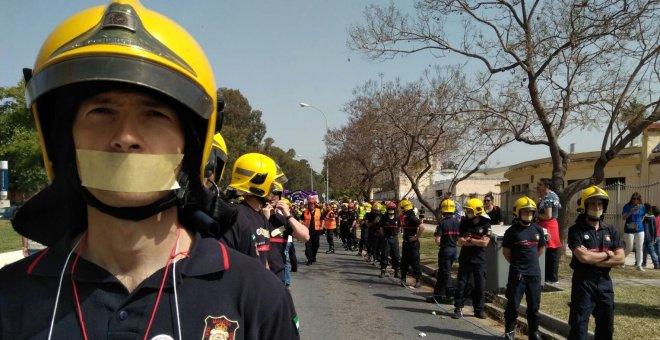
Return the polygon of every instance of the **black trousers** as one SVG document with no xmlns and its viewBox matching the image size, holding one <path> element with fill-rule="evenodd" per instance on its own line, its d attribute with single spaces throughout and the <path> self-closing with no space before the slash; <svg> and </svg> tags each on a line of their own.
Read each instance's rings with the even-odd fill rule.
<svg viewBox="0 0 660 340">
<path fill-rule="evenodd" d="M 314 230 L 310 230 L 310 240 L 305 243 L 305 254 L 308 261 L 315 262 L 317 253 L 319 248 L 320 238 L 320 231 Z"/>
<path fill-rule="evenodd" d="M 474 308 L 474 312 L 477 313 L 483 311 L 485 302 L 486 267 L 486 263 L 472 263 L 468 261 L 463 262 L 459 262 L 459 267 L 457 277 L 457 286 L 455 292 L 455 302 L 454 306 L 457 308 L 463 308 L 466 297 L 465 291 L 470 277 L 472 275 L 474 282 L 474 287 L 472 291 L 472 303 Z"/>
<path fill-rule="evenodd" d="M 297 271 L 298 264 L 297 262 L 297 258 L 295 250 L 295 244 L 291 244 L 291 245 L 289 248 L 289 258 L 291 265 L 291 270 L 293 271 Z"/>
<path fill-rule="evenodd" d="M 449 299 L 453 286 L 451 275 L 451 270 L 456 254 L 456 247 L 448 247 L 446 248 L 440 248 L 438 255 L 438 268 L 436 272 L 436 282 L 433 295 L 437 297 L 445 296 Z"/>
<path fill-rule="evenodd" d="M 330 229 L 326 230 L 326 238 L 329 248 L 330 251 L 334 251 L 334 235 L 335 229 Z"/>
<path fill-rule="evenodd" d="M 348 242 L 348 240 L 350 237 L 350 226 L 345 224 L 340 224 L 339 230 L 339 234 L 342 241 L 343 246 L 347 246 Z"/>
<path fill-rule="evenodd" d="M 614 307 L 614 295 L 612 282 L 608 274 L 575 275 L 575 271 L 572 278 L 572 286 L 569 319 L 570 331 L 568 339 L 575 340 L 580 340 L 587 339 L 589 317 L 593 314 L 595 321 L 594 339 L 613 339 Z"/>
<path fill-rule="evenodd" d="M 369 253 L 368 248 L 368 233 L 366 225 L 362 225 L 361 227 L 360 225 L 360 232 L 359 247 L 358 249 L 361 254 L 363 250 L 363 249 L 368 251 L 366 252 Z"/>
<path fill-rule="evenodd" d="M 545 257 L 545 279 L 544 277 L 545 282 L 558 282 L 558 271 L 560 255 L 563 248 L 561 247 L 559 248 L 547 248 L 545 252 L 546 252 Z"/>
<path fill-rule="evenodd" d="M 521 275 L 515 268 L 510 267 L 508 276 L 508 280 L 506 290 L 507 305 L 505 311 L 505 332 L 514 331 L 517 317 L 519 316 L 518 310 L 524 293 L 526 298 L 527 308 L 528 334 L 530 335 L 538 331 L 539 321 L 539 312 L 541 293 L 541 280 L 540 276 L 533 276 Z"/>
<path fill-rule="evenodd" d="M 390 259 L 392 267 L 395 271 L 399 271 L 399 242 L 398 238 L 395 234 L 394 236 L 384 237 L 379 237 L 380 245 L 380 258 L 381 270 L 386 269 L 388 264 L 388 255 Z"/>
<path fill-rule="evenodd" d="M 401 279 L 404 280 L 408 272 L 409 267 L 412 267 L 413 276 L 416 278 L 421 278 L 420 251 L 420 245 L 419 240 L 411 241 L 413 242 L 404 240 L 402 248 L 401 269 Z"/>
<path fill-rule="evenodd" d="M 379 239 L 383 237 L 377 235 L 378 229 L 379 228 L 372 228 L 367 230 L 368 236 L 368 240 L 367 238 L 368 246 L 368 254 L 373 256 L 374 259 L 379 258 L 380 254 L 379 247 L 380 243 Z"/>
</svg>

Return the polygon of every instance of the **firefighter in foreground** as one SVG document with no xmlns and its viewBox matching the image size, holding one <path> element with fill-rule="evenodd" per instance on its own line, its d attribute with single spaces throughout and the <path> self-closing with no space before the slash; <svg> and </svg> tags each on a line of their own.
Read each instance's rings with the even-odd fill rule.
<svg viewBox="0 0 660 340">
<path fill-rule="evenodd" d="M 444 199 L 440 205 L 440 210 L 442 214 L 442 219 L 439 223 L 434 234 L 436 243 L 439 247 L 438 256 L 438 268 L 436 274 L 436 282 L 434 289 L 433 296 L 427 298 L 427 302 L 450 302 L 452 298 L 453 287 L 451 273 L 451 269 L 456 256 L 456 243 L 458 236 L 460 222 L 453 217 L 456 209 L 454 201 L 449 199 Z"/>
<path fill-rule="evenodd" d="M 403 242 L 401 264 L 401 280 L 400 284 L 403 288 L 407 286 L 406 278 L 409 267 L 411 267 L 415 281 L 414 287 L 417 288 L 421 287 L 421 276 L 422 274 L 420 262 L 420 246 L 419 237 L 421 237 L 424 228 L 420 220 L 415 216 L 413 204 L 408 200 L 404 199 L 399 204 L 399 208 L 402 213 Z"/>
<path fill-rule="evenodd" d="M 0 339 L 108 339 L 113 338 L 206 339 L 221 329 L 228 338 L 257 339 L 298 339 L 294 307 L 287 289 L 257 262 L 209 237 L 203 237 L 184 208 L 192 201 L 203 206 L 204 170 L 216 127 L 217 89 L 207 58 L 192 37 L 174 22 L 142 6 L 138 1 L 123 0 L 81 11 L 59 25 L 43 44 L 32 72 L 25 71 L 27 102 L 34 115 L 47 173 L 52 183 L 22 206 L 13 222 L 30 239 L 47 242 L 48 249 L 0 269 Z"/>
<path fill-rule="evenodd" d="M 486 266 L 485 250 L 490 240 L 491 229 L 490 228 L 489 218 L 483 207 L 483 202 L 477 198 L 471 198 L 464 205 L 465 217 L 461 222 L 459 229 L 458 243 L 461 247 L 461 251 L 459 257 L 459 267 L 457 277 L 457 285 L 455 293 L 454 311 L 453 318 L 458 319 L 463 317 L 462 310 L 464 306 L 466 288 L 471 275 L 474 281 L 474 287 L 472 293 L 472 302 L 474 309 L 474 315 L 479 318 L 485 318 L 484 308 L 485 300 Z"/>
<path fill-rule="evenodd" d="M 609 196 L 605 191 L 595 185 L 581 191 L 578 201 L 578 210 L 579 214 L 574 225 L 568 229 L 568 245 L 573 254 L 570 265 L 573 270 L 569 319 L 570 331 L 568 339 L 588 339 L 588 321 L 592 314 L 595 320 L 594 339 L 612 339 L 614 330 L 614 293 L 611 279 L 609 273 L 611 268 L 623 264 L 625 259 L 623 244 L 618 231 L 615 227 L 604 223 L 603 218 L 609 203 Z"/>
<path fill-rule="evenodd" d="M 527 307 L 526 312 L 528 324 L 527 332 L 530 339 L 541 339 L 538 332 L 539 320 L 539 312 L 541 293 L 541 271 L 539 263 L 539 258 L 543 252 L 546 243 L 543 228 L 533 222 L 537 209 L 535 202 L 529 197 L 523 196 L 514 203 L 514 224 L 506 230 L 503 239 L 503 255 L 510 264 L 509 268 L 506 292 L 507 303 L 505 311 L 505 339 L 515 340 L 515 327 L 519 308 L 523 293 L 526 297 Z"/>
</svg>

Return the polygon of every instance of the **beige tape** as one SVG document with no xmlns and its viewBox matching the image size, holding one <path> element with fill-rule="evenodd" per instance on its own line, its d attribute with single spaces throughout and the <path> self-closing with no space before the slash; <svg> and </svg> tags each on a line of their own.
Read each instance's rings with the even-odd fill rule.
<svg viewBox="0 0 660 340">
<path fill-rule="evenodd" d="M 102 190 L 126 192 L 152 192 L 178 189 L 179 185 L 176 179 L 176 169 L 180 166 L 184 154 L 158 154 L 118 153 L 78 149 L 77 154 L 79 173 L 83 186 Z"/>
</svg>

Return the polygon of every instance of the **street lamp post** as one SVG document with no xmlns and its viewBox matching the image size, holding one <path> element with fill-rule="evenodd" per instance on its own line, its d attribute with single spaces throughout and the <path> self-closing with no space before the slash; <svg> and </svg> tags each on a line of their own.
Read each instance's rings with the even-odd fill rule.
<svg viewBox="0 0 660 340">
<path fill-rule="evenodd" d="M 326 142 L 326 154 L 325 158 L 326 174 L 326 201 L 330 201 L 329 188 L 329 163 L 328 165 L 329 150 Z M 322 114 L 325 120 L 326 134 L 327 136 L 328 130 L 328 124 L 327 117 L 324 112 L 320 109 L 312 105 L 305 103 L 301 102 L 300 104 L 299 102 L 300 107 L 304 108 L 308 107 L 316 110 Z"/>
</svg>

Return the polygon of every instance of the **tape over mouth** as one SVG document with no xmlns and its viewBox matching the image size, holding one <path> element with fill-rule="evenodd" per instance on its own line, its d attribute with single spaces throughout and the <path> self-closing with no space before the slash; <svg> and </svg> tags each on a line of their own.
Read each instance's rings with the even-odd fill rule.
<svg viewBox="0 0 660 340">
<path fill-rule="evenodd" d="M 173 190 L 180 188 L 179 184 L 176 178 L 184 156 L 183 154 L 149 154 L 127 153 L 118 153 L 90 150 L 76 149 L 77 156 L 79 176 L 84 187 L 102 190 L 122 192 L 151 192 Z"/>
</svg>

